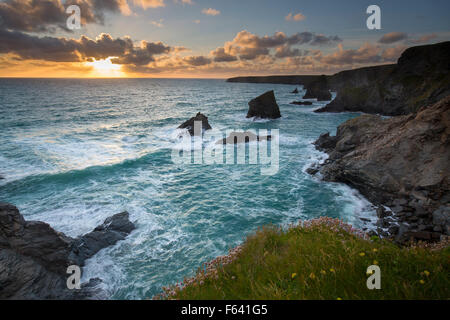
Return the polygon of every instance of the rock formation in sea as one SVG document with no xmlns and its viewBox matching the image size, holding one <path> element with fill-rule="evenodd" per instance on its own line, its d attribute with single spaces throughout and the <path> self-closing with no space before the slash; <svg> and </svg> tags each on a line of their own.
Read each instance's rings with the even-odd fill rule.
<svg viewBox="0 0 450 320">
<path fill-rule="evenodd" d="M 271 135 L 264 136 L 260 136 L 248 131 L 244 131 L 246 132 L 232 132 L 227 138 L 223 138 L 223 139 L 216 142 L 216 144 L 231 144 L 244 143 L 256 141 L 265 141 L 263 140 L 270 141 L 271 139 Z"/>
<path fill-rule="evenodd" d="M 289 104 L 300 105 L 312 105 L 312 102 L 310 101 L 294 101 Z"/>
<path fill-rule="evenodd" d="M 56 231 L 46 223 L 38 221 L 26 221 L 15 206 L 7 203 L 0 203 L 0 271 L 0 299 L 89 299 L 106 298 L 105 293 L 97 286 L 101 279 L 92 279 L 86 284 L 82 285 L 81 289 L 68 289 L 67 284 L 67 267 L 71 265 L 83 266 L 86 259 L 91 257 L 100 250 L 117 242 L 124 239 L 135 227 L 126 211 L 107 218 L 104 223 L 96 228 L 91 232 L 75 239 Z"/>
<path fill-rule="evenodd" d="M 263 118 L 268 118 L 273 119 L 281 117 L 280 110 L 275 98 L 274 92 L 275 91 L 271 90 L 253 99 L 248 103 L 249 107 L 248 112 L 246 118 L 254 117 Z"/>
<path fill-rule="evenodd" d="M 296 88 L 290 93 L 296 94 L 300 93 L 299 92 L 297 88 Z"/>
<path fill-rule="evenodd" d="M 239 77 L 226 80 L 232 82 L 271 83 L 304 85 L 306 89 L 317 86 L 317 89 L 325 89 L 323 77 L 327 80 L 328 89 L 337 93 L 336 98 L 324 107 L 315 112 L 361 112 L 393 116 L 398 115 L 403 115 L 415 112 L 424 105 L 432 104 L 436 102 L 450 94 L 450 41 L 435 44 L 411 47 L 405 50 L 395 64 L 376 66 L 343 71 L 329 76 L 274 76 L 252 77 Z M 319 94 L 307 93 L 306 97 L 316 98 Z M 318 85 L 322 80 L 322 86 Z"/>
<path fill-rule="evenodd" d="M 329 157 L 319 169 L 325 180 L 345 183 L 357 189 L 372 202 L 380 207 L 377 211 L 379 219 L 377 233 L 383 236 L 393 236 L 399 243 L 412 239 L 434 241 L 450 234 L 450 95 L 435 104 L 423 107 L 415 113 L 385 119 L 376 115 L 363 115 L 345 122 L 338 127 L 336 137 L 324 133 L 315 143 L 317 148 L 328 153 Z"/>
<path fill-rule="evenodd" d="M 303 99 L 311 99 L 316 98 L 318 102 L 319 101 L 327 101 L 331 100 L 332 97 L 328 83 L 327 77 L 324 75 L 322 75 L 315 81 L 305 86 L 306 90 L 306 92 L 304 96 L 303 95 Z"/>
<path fill-rule="evenodd" d="M 191 136 L 194 136 L 194 122 L 197 121 L 201 121 L 202 125 L 202 132 L 206 130 L 208 130 L 212 129 L 208 121 L 208 117 L 199 112 L 198 112 L 195 117 L 193 117 L 181 124 L 178 128 L 181 129 L 187 129 Z"/>
</svg>

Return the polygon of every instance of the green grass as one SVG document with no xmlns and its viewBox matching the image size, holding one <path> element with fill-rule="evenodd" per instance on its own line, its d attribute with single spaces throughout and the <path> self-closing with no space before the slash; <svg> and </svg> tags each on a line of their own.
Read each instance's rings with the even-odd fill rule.
<svg viewBox="0 0 450 320">
<path fill-rule="evenodd" d="M 165 293 L 158 298 L 181 299 L 371 299 L 450 299 L 449 273 L 450 269 L 450 249 L 446 244 L 432 248 L 424 246 L 399 247 L 387 240 L 371 239 L 363 238 L 341 222 L 327 218 L 315 219 L 306 227 L 293 226 L 285 230 L 273 226 L 263 228 L 247 238 L 243 245 L 233 251 L 230 255 L 216 259 L 200 268 L 195 277 L 187 280 L 180 286 L 165 287 Z M 376 263 L 381 268 L 381 290 L 369 290 L 366 285 L 367 277 L 367 267 Z"/>
</svg>

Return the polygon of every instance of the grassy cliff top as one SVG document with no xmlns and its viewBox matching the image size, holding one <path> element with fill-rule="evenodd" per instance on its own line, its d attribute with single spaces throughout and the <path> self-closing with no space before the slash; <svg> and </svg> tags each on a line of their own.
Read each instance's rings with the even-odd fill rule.
<svg viewBox="0 0 450 320">
<path fill-rule="evenodd" d="M 154 298 L 173 299 L 340 299 L 450 299 L 450 250 L 448 240 L 435 244 L 418 244 L 407 247 L 400 247 L 389 241 L 369 237 L 338 220 L 327 218 L 319 218 L 283 230 L 278 227 L 265 227 L 248 237 L 242 245 L 231 250 L 228 255 L 219 257 L 203 265 L 194 277 L 187 279 L 182 283 L 165 288 L 163 294 Z M 366 283 L 371 274 L 367 270 L 370 265 L 379 266 L 381 277 L 381 289 L 368 289 Z"/>
</svg>

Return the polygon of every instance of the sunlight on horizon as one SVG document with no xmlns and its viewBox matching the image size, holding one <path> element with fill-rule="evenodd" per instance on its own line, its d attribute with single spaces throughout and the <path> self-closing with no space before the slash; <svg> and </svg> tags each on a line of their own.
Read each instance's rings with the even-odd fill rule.
<svg viewBox="0 0 450 320">
<path fill-rule="evenodd" d="M 92 76 L 99 77 L 126 77 L 126 75 L 122 70 L 122 65 L 113 63 L 112 64 L 111 59 L 115 57 L 108 57 L 107 59 L 95 60 L 91 62 L 85 62 L 86 65 L 89 66 L 93 67 L 93 71 L 91 73 Z"/>
</svg>

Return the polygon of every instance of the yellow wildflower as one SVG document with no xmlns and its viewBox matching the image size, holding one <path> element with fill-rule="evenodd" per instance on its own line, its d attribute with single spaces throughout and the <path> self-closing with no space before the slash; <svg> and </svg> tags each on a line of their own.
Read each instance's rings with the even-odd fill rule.
<svg viewBox="0 0 450 320">
<path fill-rule="evenodd" d="M 326 271 L 324 270 L 319 271 L 321 272 L 321 274 L 325 275 L 326 273 Z"/>
<path fill-rule="evenodd" d="M 430 272 L 426 270 L 423 272 L 427 277 L 430 275 Z"/>
<path fill-rule="evenodd" d="M 308 276 L 312 279 L 315 279 L 315 275 L 316 274 L 312 273 Z"/>
<path fill-rule="evenodd" d="M 422 284 L 425 284 L 425 281 L 421 279 L 419 282 Z"/>
<path fill-rule="evenodd" d="M 342 300 L 342 298 L 338 297 L 337 300 Z"/>
<path fill-rule="evenodd" d="M 335 273 L 335 269 L 334 268 L 330 268 L 330 272 Z"/>
<path fill-rule="evenodd" d="M 294 279 L 297 275 L 297 273 L 292 273 L 291 278 Z"/>
<path fill-rule="evenodd" d="M 374 265 L 378 265 L 378 261 L 376 260 L 374 260 L 373 263 Z"/>
<path fill-rule="evenodd" d="M 378 251 L 376 247 L 375 249 L 374 247 L 373 252 L 377 252 Z"/>
<path fill-rule="evenodd" d="M 366 253 L 362 252 L 358 254 L 361 256 L 361 257 L 366 255 L 364 254 Z"/>
</svg>

